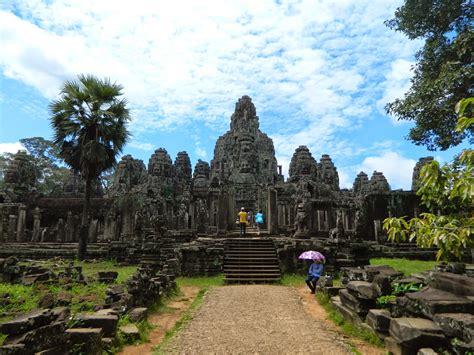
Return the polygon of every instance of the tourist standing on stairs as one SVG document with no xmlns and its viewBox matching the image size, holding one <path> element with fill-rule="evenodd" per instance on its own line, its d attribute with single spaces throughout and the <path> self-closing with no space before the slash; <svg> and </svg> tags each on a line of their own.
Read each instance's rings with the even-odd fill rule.
<svg viewBox="0 0 474 355">
<path fill-rule="evenodd" d="M 239 217 L 240 235 L 240 236 L 244 236 L 246 235 L 247 217 L 247 212 L 246 212 L 244 207 L 242 207 L 241 210 L 238 215 Z"/>
<path fill-rule="evenodd" d="M 257 226 L 258 234 L 259 235 L 261 234 L 261 230 L 263 226 L 264 220 L 264 216 L 262 210 L 259 210 L 257 214 L 255 216 L 255 222 Z"/>
</svg>

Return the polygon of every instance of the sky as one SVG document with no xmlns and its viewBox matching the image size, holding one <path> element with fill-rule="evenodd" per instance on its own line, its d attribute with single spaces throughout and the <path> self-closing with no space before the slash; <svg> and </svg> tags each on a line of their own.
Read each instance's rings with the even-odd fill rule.
<svg viewBox="0 0 474 355">
<path fill-rule="evenodd" d="M 57 97 L 65 80 L 73 80 L 80 74 L 92 74 L 122 84 L 132 117 L 128 128 L 133 136 L 123 151 L 147 163 L 154 150 L 163 146 L 174 160 L 179 151 L 188 151 L 193 167 L 198 159 L 211 161 L 216 139 L 229 129 L 231 116 L 240 97 L 249 94 L 256 107 L 261 129 L 273 139 L 277 159 L 286 175 L 293 152 L 299 145 L 306 145 L 318 161 L 323 154 L 329 154 L 338 169 L 341 188 L 350 188 L 358 172 L 365 171 L 370 177 L 374 170 L 383 171 L 393 189 L 410 189 L 413 166 L 420 157 L 431 155 L 442 162 L 449 161 L 459 149 L 433 153 L 405 139 L 413 123 L 401 122 L 386 114 L 384 107 L 387 103 L 403 96 L 410 86 L 416 51 L 424 44 L 420 41 L 411 41 L 402 34 L 389 29 L 384 23 L 403 2 L 399 0 L 300 0 L 296 1 L 242 0 L 159 1 L 77 0 L 5 0 L 0 3 L 0 152 L 15 152 L 20 148 L 19 139 L 37 136 L 52 140 L 48 104 Z"/>
</svg>

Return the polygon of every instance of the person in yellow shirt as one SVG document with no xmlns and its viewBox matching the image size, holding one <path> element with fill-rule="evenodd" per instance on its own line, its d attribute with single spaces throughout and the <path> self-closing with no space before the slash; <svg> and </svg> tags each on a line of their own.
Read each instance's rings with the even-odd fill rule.
<svg viewBox="0 0 474 355">
<path fill-rule="evenodd" d="M 244 236 L 246 235 L 247 217 L 247 212 L 246 212 L 244 207 L 242 207 L 240 212 L 238 213 L 239 219 L 240 232 L 240 236 Z"/>
</svg>

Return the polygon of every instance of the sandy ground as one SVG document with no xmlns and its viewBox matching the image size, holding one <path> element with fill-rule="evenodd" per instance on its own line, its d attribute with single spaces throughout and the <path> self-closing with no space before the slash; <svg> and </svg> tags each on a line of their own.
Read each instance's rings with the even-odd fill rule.
<svg viewBox="0 0 474 355">
<path fill-rule="evenodd" d="M 213 288 L 205 297 L 203 303 L 186 327 L 172 339 L 162 351 L 166 354 L 338 354 L 352 354 L 350 343 L 362 354 L 374 355 L 385 354 L 384 350 L 376 348 L 357 339 L 347 337 L 327 318 L 326 313 L 306 287 L 295 288 L 269 285 L 239 285 Z M 150 343 L 125 348 L 122 354 L 151 354 L 153 347 L 161 342 L 167 329 L 170 329 L 186 310 L 198 292 L 198 288 L 183 288 L 184 295 L 168 306 L 177 309 L 171 314 L 150 315 L 149 321 L 157 326 L 150 335 Z"/>
</svg>

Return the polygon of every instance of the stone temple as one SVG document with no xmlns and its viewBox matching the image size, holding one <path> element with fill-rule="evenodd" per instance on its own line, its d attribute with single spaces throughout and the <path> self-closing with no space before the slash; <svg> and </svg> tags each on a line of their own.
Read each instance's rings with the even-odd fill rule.
<svg viewBox="0 0 474 355">
<path fill-rule="evenodd" d="M 352 189 L 340 189 L 338 171 L 329 155 L 323 153 L 318 160 L 306 146 L 296 147 L 289 167 L 289 177 L 285 179 L 278 164 L 272 139 L 260 130 L 256 109 L 250 97 L 244 96 L 235 104 L 235 110 L 230 119 L 230 129 L 216 140 L 213 159 L 209 163 L 199 159 L 193 169 L 187 152 L 179 152 L 173 160 L 165 148 L 156 149 L 149 159 L 148 164 L 129 155 L 123 156 L 116 168 L 111 189 L 105 195 L 98 183 L 91 202 L 93 210 L 89 233 L 89 243 L 102 246 L 98 254 L 121 249 L 124 253 L 139 252 L 148 243 L 158 243 L 156 248 L 160 249 L 159 241 L 168 240 L 179 243 L 191 243 L 200 238 L 216 239 L 237 236 L 236 216 L 241 207 L 245 207 L 251 215 L 261 208 L 265 214 L 266 235 L 276 238 L 283 238 L 294 244 L 291 240 L 353 244 L 358 242 L 385 243 L 382 221 L 389 216 L 416 216 L 419 212 L 419 201 L 415 193 L 420 167 L 432 158 L 422 158 L 414 169 L 412 191 L 393 191 L 383 173 L 374 171 L 371 177 L 362 171 L 355 178 Z M 84 187 L 80 177 L 72 174 L 54 195 L 46 196 L 37 194 L 34 168 L 20 151 L 6 170 L 5 187 L 0 193 L 0 243 L 30 250 L 52 242 L 66 246 L 77 241 L 83 200 Z M 9 253 L 10 248 L 4 247 L 4 252 Z"/>
</svg>

